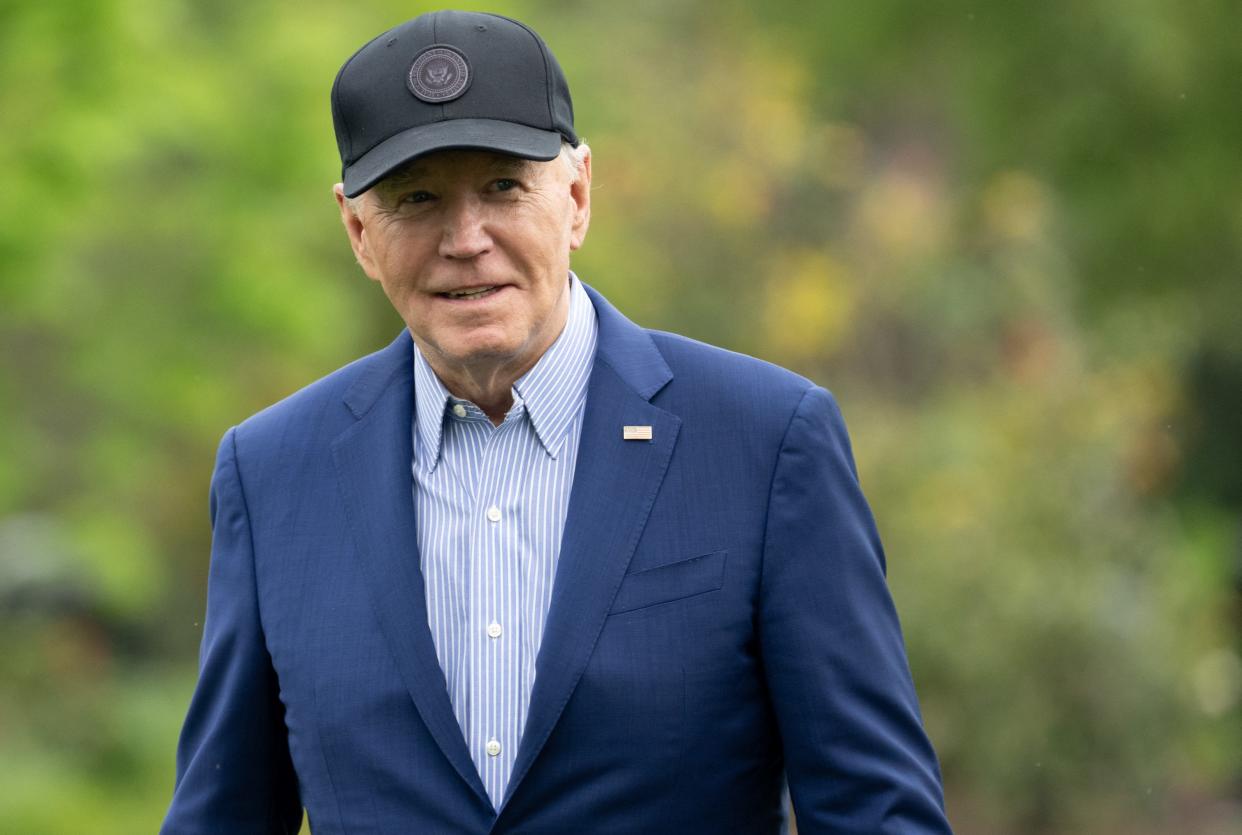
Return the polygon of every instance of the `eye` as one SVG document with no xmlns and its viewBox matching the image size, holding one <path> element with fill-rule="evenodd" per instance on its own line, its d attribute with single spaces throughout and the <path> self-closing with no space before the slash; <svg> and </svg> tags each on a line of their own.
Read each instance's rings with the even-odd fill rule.
<svg viewBox="0 0 1242 835">
<path fill-rule="evenodd" d="M 517 180 L 509 178 L 501 178 L 493 182 L 493 189 L 500 192 L 509 191 L 518 187 L 519 184 Z"/>
<path fill-rule="evenodd" d="M 434 199 L 434 195 L 429 192 L 421 190 L 417 190 L 404 195 L 400 200 L 401 203 L 424 203 Z"/>
</svg>

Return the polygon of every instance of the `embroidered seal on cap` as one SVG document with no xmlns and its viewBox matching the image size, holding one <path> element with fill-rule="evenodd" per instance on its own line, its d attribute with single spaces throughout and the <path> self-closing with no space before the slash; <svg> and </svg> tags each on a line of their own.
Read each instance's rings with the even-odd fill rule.
<svg viewBox="0 0 1242 835">
<path fill-rule="evenodd" d="M 416 57 L 408 73 L 408 86 L 412 93 L 422 101 L 434 104 L 450 101 L 459 97 L 466 91 L 471 81 L 469 66 L 464 55 L 454 48 L 445 46 L 433 46 L 426 49 Z"/>
</svg>

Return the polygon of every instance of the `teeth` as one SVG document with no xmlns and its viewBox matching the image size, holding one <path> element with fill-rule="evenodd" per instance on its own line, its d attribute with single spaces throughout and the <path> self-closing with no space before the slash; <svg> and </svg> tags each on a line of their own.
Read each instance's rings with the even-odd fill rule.
<svg viewBox="0 0 1242 835">
<path fill-rule="evenodd" d="M 496 287 L 490 286 L 467 291 L 451 291 L 445 294 L 452 298 L 473 298 L 492 291 Z"/>
</svg>

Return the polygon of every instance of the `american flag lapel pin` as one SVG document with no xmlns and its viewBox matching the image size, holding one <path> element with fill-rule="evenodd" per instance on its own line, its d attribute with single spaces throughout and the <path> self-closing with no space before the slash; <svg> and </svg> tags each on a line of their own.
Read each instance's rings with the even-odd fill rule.
<svg viewBox="0 0 1242 835">
<path fill-rule="evenodd" d="M 648 425 L 625 425 L 623 428 L 623 439 L 627 441 L 649 441 L 653 439 L 652 427 Z"/>
</svg>

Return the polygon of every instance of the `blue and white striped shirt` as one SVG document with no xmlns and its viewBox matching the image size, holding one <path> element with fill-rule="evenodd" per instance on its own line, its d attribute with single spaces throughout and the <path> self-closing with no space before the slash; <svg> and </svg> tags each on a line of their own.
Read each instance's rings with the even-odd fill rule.
<svg viewBox="0 0 1242 835">
<path fill-rule="evenodd" d="M 549 606 L 577 454 L 588 380 L 596 348 L 597 324 L 594 309 L 576 277 L 570 274 L 570 308 L 564 330 L 538 362 L 512 386 L 513 405 L 498 427 L 473 403 L 453 397 L 415 348 L 414 501 L 429 623 L 451 703 L 474 761 L 494 806 L 500 806 L 511 774 L 534 683 L 536 659 Z"/>
</svg>

